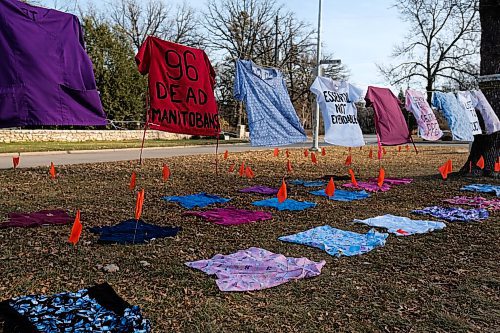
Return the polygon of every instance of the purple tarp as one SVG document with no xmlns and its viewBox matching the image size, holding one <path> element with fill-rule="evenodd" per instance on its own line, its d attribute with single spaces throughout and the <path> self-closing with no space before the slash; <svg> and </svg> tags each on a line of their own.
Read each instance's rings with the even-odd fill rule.
<svg viewBox="0 0 500 333">
<path fill-rule="evenodd" d="M 0 5 L 0 127 L 21 127 L 35 125 L 106 125 L 105 116 L 97 90 L 91 62 L 84 48 L 83 34 L 77 16 L 50 9 L 32 6 L 22 2 L 13 0 L 1 0 Z"/>
<path fill-rule="evenodd" d="M 413 180 L 414 179 L 408 178 L 384 178 L 384 184 L 393 185 L 401 185 L 410 184 Z M 376 178 L 369 178 L 369 182 L 373 182 L 377 183 L 378 179 Z"/>
<path fill-rule="evenodd" d="M 8 213 L 8 219 L 5 223 L 0 223 L 0 229 L 4 228 L 15 227 L 27 228 L 40 226 L 45 225 L 62 225 L 69 224 L 72 220 L 68 213 L 62 210 L 42 210 L 42 211 L 27 213 Z"/>
<path fill-rule="evenodd" d="M 371 192 L 383 192 L 387 191 L 391 188 L 390 185 L 386 184 L 384 180 L 384 184 L 380 188 L 377 183 L 378 182 L 366 182 L 358 181 L 358 187 L 354 186 L 354 184 L 350 183 L 343 184 L 342 186 L 348 188 L 362 189 Z"/>
<path fill-rule="evenodd" d="M 239 192 L 246 193 L 254 193 L 266 195 L 275 195 L 278 193 L 278 189 L 264 186 L 257 185 L 255 186 L 249 187 L 242 189 L 239 190 Z"/>
<path fill-rule="evenodd" d="M 326 262 L 325 261 L 315 262 L 305 258 L 300 258 L 286 257 L 281 254 L 276 254 L 261 248 L 252 247 L 246 250 L 241 250 L 235 253 L 228 255 L 217 254 L 211 259 L 184 263 L 189 267 L 198 269 L 210 275 L 214 274 L 217 278 L 216 283 L 221 291 L 245 291 L 260 290 L 280 285 L 289 281 L 318 276 Z"/>
<path fill-rule="evenodd" d="M 461 196 L 457 196 L 450 199 L 444 199 L 443 201 L 448 203 L 460 205 L 465 205 L 492 210 L 500 210 L 500 199 L 494 198 L 488 199 L 481 197 L 471 197 Z"/>
<path fill-rule="evenodd" d="M 213 223 L 221 225 L 236 225 L 268 220 L 272 219 L 272 214 L 268 213 L 269 212 L 256 211 L 237 209 L 233 207 L 227 208 L 218 208 L 206 211 L 189 211 L 183 214 L 202 217 Z"/>
</svg>

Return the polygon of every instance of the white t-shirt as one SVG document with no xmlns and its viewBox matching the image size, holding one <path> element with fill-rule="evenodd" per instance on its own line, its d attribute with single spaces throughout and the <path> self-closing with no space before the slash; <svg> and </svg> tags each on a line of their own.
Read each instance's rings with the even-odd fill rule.
<svg viewBox="0 0 500 333">
<path fill-rule="evenodd" d="M 461 91 L 457 93 L 457 98 L 459 102 L 462 107 L 466 112 L 467 116 L 470 121 L 474 135 L 482 134 L 482 131 L 479 122 L 471 95 L 469 91 Z"/>
<path fill-rule="evenodd" d="M 323 116 L 325 131 L 325 142 L 334 145 L 352 147 L 359 147 L 365 145 L 362 132 L 358 122 L 356 105 L 354 103 L 362 97 L 362 89 L 356 87 L 345 81 L 335 81 L 332 79 L 324 77 L 317 77 L 309 90 L 315 94 Z"/>
<path fill-rule="evenodd" d="M 498 117 L 495 113 L 488 101 L 484 95 L 481 90 L 470 91 L 472 100 L 474 106 L 481 114 L 484 121 L 485 129 L 486 134 L 491 134 L 500 131 L 500 121 Z"/>
<path fill-rule="evenodd" d="M 418 126 L 420 135 L 423 139 L 432 141 L 437 140 L 442 137 L 443 134 L 440 128 L 436 118 L 423 93 L 414 90 L 408 89 L 405 94 L 406 98 L 406 109 L 412 112 L 415 117 L 417 121 Z"/>
</svg>

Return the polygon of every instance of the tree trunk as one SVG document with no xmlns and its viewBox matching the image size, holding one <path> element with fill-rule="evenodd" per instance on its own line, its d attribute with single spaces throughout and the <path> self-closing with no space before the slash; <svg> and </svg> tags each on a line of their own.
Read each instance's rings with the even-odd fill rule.
<svg viewBox="0 0 500 333">
<path fill-rule="evenodd" d="M 481 25 L 481 58 L 480 71 L 481 75 L 487 75 L 500 74 L 500 0 L 480 0 L 480 6 L 479 6 Z M 478 176 L 494 176 L 498 177 L 498 173 L 494 173 L 494 167 L 495 161 L 500 157 L 500 132 L 496 132 L 491 135 L 479 135 L 475 136 L 469 157 L 467 161 L 460 171 L 461 173 L 466 174 L 471 173 Z M 480 88 L 491 105 L 497 116 L 500 116 L 500 80 L 493 80 L 491 81 L 480 82 Z M 482 155 L 485 161 L 485 165 L 484 170 L 479 169 L 476 164 Z"/>
</svg>

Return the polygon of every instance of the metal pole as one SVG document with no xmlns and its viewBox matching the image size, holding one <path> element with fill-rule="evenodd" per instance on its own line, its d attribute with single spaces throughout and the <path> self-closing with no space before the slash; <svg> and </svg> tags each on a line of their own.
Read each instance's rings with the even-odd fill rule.
<svg viewBox="0 0 500 333">
<path fill-rule="evenodd" d="M 321 73 L 320 69 L 321 65 L 320 63 L 321 59 L 321 29 L 322 7 L 322 0 L 319 0 L 318 21 L 317 44 L 317 61 L 316 76 L 319 76 Z M 317 102 L 314 111 L 313 134 L 313 144 L 311 148 L 312 151 L 319 151 L 319 127 L 320 123 L 319 114 L 319 106 Z"/>
</svg>

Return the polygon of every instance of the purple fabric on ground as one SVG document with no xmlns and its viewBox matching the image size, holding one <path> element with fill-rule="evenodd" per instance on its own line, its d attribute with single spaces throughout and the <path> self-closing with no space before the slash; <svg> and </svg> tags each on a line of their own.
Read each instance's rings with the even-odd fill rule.
<svg viewBox="0 0 500 333">
<path fill-rule="evenodd" d="M 240 189 L 239 192 L 246 193 L 254 193 L 266 195 L 275 195 L 278 193 L 278 189 L 264 186 L 256 185 L 257 186 L 247 187 L 249 188 Z"/>
<path fill-rule="evenodd" d="M 227 255 L 218 254 L 210 259 L 184 263 L 189 267 L 198 269 L 210 275 L 214 274 L 217 278 L 216 283 L 221 291 L 247 291 L 267 289 L 287 282 L 291 280 L 295 280 L 317 276 L 321 273 L 321 269 L 325 265 L 326 261 L 315 262 L 305 258 L 300 258 L 286 257 L 281 254 L 276 254 L 261 248 L 252 247 L 248 249 L 239 251 L 235 253 Z"/>
<path fill-rule="evenodd" d="M 453 222 L 454 221 L 462 221 L 466 222 L 473 221 L 478 221 L 489 218 L 489 212 L 485 209 L 470 209 L 442 207 L 437 206 L 433 206 L 418 210 L 413 210 L 412 213 L 422 215 L 429 215 L 438 218 Z"/>
<path fill-rule="evenodd" d="M 494 198 L 488 199 L 481 197 L 471 197 L 461 196 L 457 196 L 450 199 L 445 199 L 442 201 L 452 204 L 461 205 L 465 205 L 492 210 L 500 210 L 500 199 Z"/>
<path fill-rule="evenodd" d="M 38 212 L 26 213 L 8 213 L 8 219 L 5 223 L 0 223 L 0 229 L 4 228 L 15 227 L 27 228 L 40 226 L 45 225 L 62 225 L 69 224 L 73 218 L 68 215 L 68 213 L 62 210 L 43 210 Z"/>
<path fill-rule="evenodd" d="M 359 181 L 358 183 L 358 187 L 354 186 L 355 185 L 351 183 L 347 183 L 342 185 L 343 187 L 352 188 L 357 188 L 365 190 L 371 192 L 376 192 L 380 191 L 383 192 L 387 191 L 391 188 L 387 183 L 386 185 L 384 180 L 384 184 L 379 189 L 377 182 L 365 182 Z"/>
<path fill-rule="evenodd" d="M 384 184 L 393 185 L 399 185 L 410 184 L 413 180 L 414 179 L 406 178 L 385 178 L 384 180 Z M 369 182 L 373 182 L 377 183 L 378 179 L 376 178 L 369 178 Z"/>
<path fill-rule="evenodd" d="M 272 214 L 268 213 L 269 212 L 256 211 L 237 209 L 233 207 L 227 208 L 218 208 L 206 211 L 189 211 L 183 214 L 186 215 L 190 215 L 202 217 L 213 223 L 221 225 L 236 225 L 268 220 L 272 219 Z"/>
</svg>

